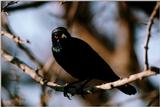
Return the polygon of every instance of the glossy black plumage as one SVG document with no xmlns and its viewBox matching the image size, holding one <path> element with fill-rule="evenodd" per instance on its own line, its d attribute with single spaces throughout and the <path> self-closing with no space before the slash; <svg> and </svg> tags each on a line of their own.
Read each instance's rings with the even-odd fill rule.
<svg viewBox="0 0 160 107">
<path fill-rule="evenodd" d="M 102 80 L 108 82 L 112 82 L 117 80 L 120 79 L 113 71 L 110 67 L 94 50 L 85 42 L 79 39 L 72 37 L 64 27 L 59 27 L 55 29 L 54 29 L 52 33 L 52 51 L 55 58 L 59 65 L 63 67 L 66 71 L 74 77 L 80 80 L 93 79 L 97 79 Z M 127 85 L 118 87 L 118 89 L 119 89 L 126 94 L 131 95 L 136 93 L 136 89 L 132 86 L 128 84 Z"/>
</svg>

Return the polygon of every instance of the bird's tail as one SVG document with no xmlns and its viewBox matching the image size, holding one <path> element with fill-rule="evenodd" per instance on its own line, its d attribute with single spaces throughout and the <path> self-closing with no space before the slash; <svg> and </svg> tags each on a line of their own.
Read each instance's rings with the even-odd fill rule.
<svg viewBox="0 0 160 107">
<path fill-rule="evenodd" d="M 133 95 L 136 94 L 137 91 L 136 90 L 134 87 L 128 84 L 125 85 L 117 87 L 118 89 L 124 93 L 129 95 Z"/>
</svg>

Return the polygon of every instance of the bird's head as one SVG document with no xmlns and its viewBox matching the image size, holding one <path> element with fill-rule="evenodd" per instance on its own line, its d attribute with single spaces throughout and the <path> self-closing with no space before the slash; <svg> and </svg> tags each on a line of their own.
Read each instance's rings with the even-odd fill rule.
<svg viewBox="0 0 160 107">
<path fill-rule="evenodd" d="M 60 51 L 62 47 L 61 43 L 65 40 L 72 37 L 70 35 L 66 28 L 62 27 L 57 27 L 59 28 L 55 28 L 52 32 L 52 37 L 53 51 L 59 52 Z"/>
<path fill-rule="evenodd" d="M 54 42 L 55 41 L 59 41 L 64 40 L 71 37 L 69 33 L 66 28 L 62 27 L 57 27 L 59 28 L 55 28 L 52 32 L 52 41 Z"/>
</svg>

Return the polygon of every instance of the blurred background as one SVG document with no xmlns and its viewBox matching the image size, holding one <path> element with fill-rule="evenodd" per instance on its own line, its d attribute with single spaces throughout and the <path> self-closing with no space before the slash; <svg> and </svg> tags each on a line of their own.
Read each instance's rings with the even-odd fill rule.
<svg viewBox="0 0 160 107">
<path fill-rule="evenodd" d="M 1 1 L 1 31 L 5 31 L 11 34 L 18 36 L 23 40 L 29 41 L 29 43 L 22 44 L 18 44 L 4 36 L 1 36 L 1 49 L 24 62 L 33 69 L 42 69 L 41 75 L 51 81 L 59 83 L 71 82 L 75 79 L 65 72 L 56 62 L 52 54 L 51 47 L 51 31 L 57 27 L 63 26 L 67 28 L 73 37 L 79 38 L 87 42 L 112 68 L 119 76 L 123 78 L 135 73 L 142 72 L 144 68 L 144 45 L 147 33 L 146 29 L 148 20 L 157 2 L 116 2 L 108 1 L 73 2 L 43 1 L 39 2 L 35 1 Z M 158 75 L 149 77 L 142 80 L 139 80 L 132 83 L 136 88 L 138 92 L 136 95 L 129 96 L 124 94 L 116 89 L 102 91 L 92 94 L 87 95 L 83 98 L 78 95 L 73 96 L 70 101 L 68 98 L 64 97 L 62 92 L 57 92 L 48 87 L 42 86 L 34 81 L 26 74 L 22 72 L 19 68 L 7 61 L 1 56 L 1 105 L 6 106 L 47 106 L 51 107 L 53 106 L 68 107 L 75 106 L 73 107 L 88 106 L 101 106 L 99 105 L 108 106 L 133 107 L 140 107 L 150 105 L 155 106 L 159 106 L 159 86 L 160 76 Z M 159 14 L 157 14 L 151 29 L 151 37 L 149 45 L 149 64 L 160 67 L 160 48 L 159 44 L 160 40 L 160 25 Z"/>
</svg>

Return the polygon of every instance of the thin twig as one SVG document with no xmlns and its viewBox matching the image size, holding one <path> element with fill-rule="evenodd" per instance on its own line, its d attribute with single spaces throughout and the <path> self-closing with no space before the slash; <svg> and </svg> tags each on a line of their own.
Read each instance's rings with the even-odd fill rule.
<svg viewBox="0 0 160 107">
<path fill-rule="evenodd" d="M 28 40 L 25 41 L 23 40 L 19 37 L 5 31 L 1 31 L 1 36 L 5 36 L 12 40 L 16 43 L 17 43 L 17 46 L 26 53 L 31 60 L 38 64 L 39 67 L 41 68 L 43 64 L 37 59 L 35 57 L 33 54 L 33 52 L 29 49 L 28 48 L 28 47 L 23 44 L 28 43 L 30 43 L 30 41 Z"/>
<path fill-rule="evenodd" d="M 41 68 L 43 67 L 43 65 L 35 56 L 31 50 L 27 47 L 25 43 L 31 44 L 29 43 L 32 43 L 28 40 L 24 41 L 20 39 L 20 37 L 13 35 L 13 34 L 8 25 L 7 23 L 6 26 L 7 31 L 1 31 L 1 35 L 4 36 L 2 35 L 6 36 L 16 42 L 18 47 L 23 51 L 24 51 L 29 58 L 34 62 L 39 65 L 37 66 Z"/>
<path fill-rule="evenodd" d="M 39 67 L 41 68 L 43 64 L 37 59 L 35 57 L 33 54 L 33 53 L 28 47 L 23 44 L 28 43 L 30 43 L 30 41 L 28 40 L 25 41 L 23 40 L 19 37 L 5 31 L 1 31 L 1 36 L 5 36 L 12 40 L 16 43 L 17 43 L 17 46 L 26 53 L 31 60 L 38 64 Z"/>
<path fill-rule="evenodd" d="M 147 37 L 144 48 L 145 48 L 145 69 L 148 70 L 149 68 L 149 64 L 148 61 L 149 63 L 148 58 L 148 46 L 151 35 L 151 28 L 153 24 L 154 19 L 158 11 L 159 5 L 160 7 L 160 2 L 157 2 L 157 3 L 151 15 L 147 24 Z"/>
<path fill-rule="evenodd" d="M 5 11 L 8 7 L 17 3 L 19 2 L 17 1 L 4 1 L 0 2 L 2 3 L 1 7 L 2 6 L 1 10 L 2 8 L 2 12 L 6 12 Z"/>
<path fill-rule="evenodd" d="M 49 2 L 50 1 L 43 1 L 39 2 L 35 1 L 36 2 L 32 2 L 18 5 L 13 7 L 14 6 L 10 7 L 6 6 L 8 7 L 2 10 L 5 12 L 12 12 L 18 10 L 26 9 L 31 8 L 36 8 L 41 6 Z"/>
<path fill-rule="evenodd" d="M 9 38 L 10 39 L 11 39 L 17 43 L 17 44 L 21 44 L 28 43 L 28 41 L 25 41 L 23 40 L 19 37 L 11 34 L 5 31 L 1 31 L 1 36 L 5 36 Z"/>
<path fill-rule="evenodd" d="M 143 79 L 144 77 L 148 77 L 154 75 L 159 74 L 159 71 L 160 69 L 156 67 L 152 67 L 151 69 L 147 70 L 144 72 L 139 73 L 131 75 L 127 78 L 121 79 L 114 82 L 108 83 L 101 85 L 93 87 L 87 87 L 84 89 L 84 93 L 87 94 L 96 92 L 98 90 L 104 89 L 102 90 L 110 89 L 123 85 L 125 85 L 126 84 L 134 81 Z M 39 76 L 36 72 L 36 70 L 34 70 L 23 62 L 17 58 L 10 55 L 2 51 L 2 55 L 4 58 L 6 60 L 12 63 L 21 69 L 23 72 L 27 74 L 33 79 L 42 85 L 45 85 L 54 89 L 57 91 L 59 91 L 63 92 L 66 85 L 59 85 L 53 82 L 47 82 L 47 81 L 45 82 L 43 77 Z M 69 93 L 71 93 L 71 95 L 80 94 L 79 91 L 80 90 L 74 89 L 70 90 L 69 89 Z"/>
<path fill-rule="evenodd" d="M 1 31 L 1 36 L 5 36 L 12 40 L 16 43 L 17 43 L 17 45 L 20 49 L 26 53 L 27 56 L 28 54 L 28 56 L 33 62 L 37 63 L 40 68 L 44 65 L 37 59 L 33 53 L 25 44 L 26 43 L 30 44 L 31 42 L 28 40 L 25 41 L 20 38 L 20 37 L 13 35 L 9 27 L 7 26 L 9 25 L 6 25 L 7 29 L 9 32 L 3 31 Z"/>
</svg>

